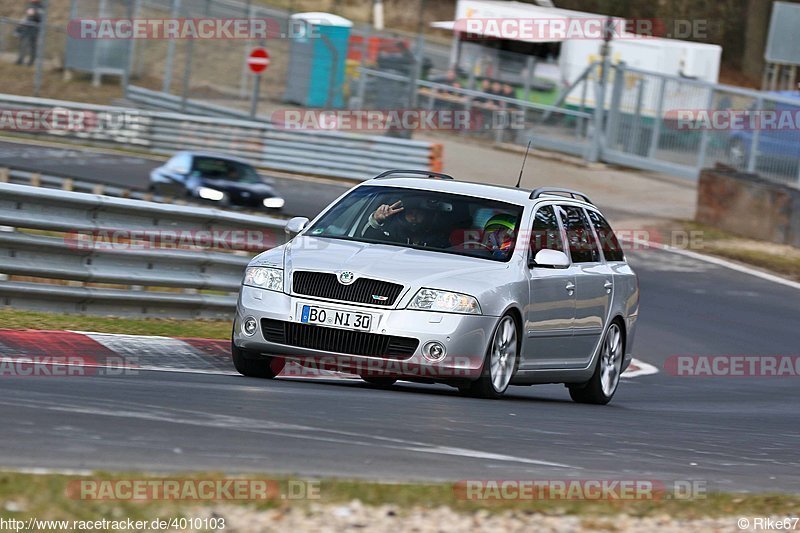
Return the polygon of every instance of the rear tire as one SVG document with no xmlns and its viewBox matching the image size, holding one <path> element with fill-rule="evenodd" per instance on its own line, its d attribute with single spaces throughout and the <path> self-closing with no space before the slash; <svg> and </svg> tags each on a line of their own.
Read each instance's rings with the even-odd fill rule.
<svg viewBox="0 0 800 533">
<path fill-rule="evenodd" d="M 569 388 L 570 397 L 576 402 L 589 404 L 606 405 L 611 401 L 618 387 L 625 347 L 622 327 L 618 321 L 614 321 L 609 326 L 603 338 L 594 373 L 588 382 L 579 386 L 573 386 Z"/>
<path fill-rule="evenodd" d="M 517 369 L 518 359 L 517 355 L 519 350 L 518 329 L 516 322 L 510 314 L 506 314 L 501 318 L 496 327 L 486 353 L 480 377 L 468 385 L 458 387 L 459 391 L 467 395 L 490 399 L 497 399 L 503 396 L 508 387 L 513 376 Z"/>
<path fill-rule="evenodd" d="M 265 379 L 273 379 L 282 371 L 286 361 L 282 358 L 266 356 L 261 356 L 236 347 L 235 344 L 231 343 L 231 351 L 233 364 L 237 371 L 244 376 Z"/>
</svg>

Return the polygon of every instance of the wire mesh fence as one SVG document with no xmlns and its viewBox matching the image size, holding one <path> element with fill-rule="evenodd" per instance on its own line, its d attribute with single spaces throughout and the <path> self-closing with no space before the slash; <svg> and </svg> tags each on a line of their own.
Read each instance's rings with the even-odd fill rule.
<svg viewBox="0 0 800 533">
<path fill-rule="evenodd" d="M 696 176 L 700 169 L 720 163 L 745 171 L 756 173 L 769 180 L 800 185 L 800 94 L 787 92 L 762 92 L 702 82 L 617 66 L 613 68 L 611 98 L 605 130 L 604 157 L 624 163 L 649 162 L 652 168 L 672 169 L 676 173 Z"/>
</svg>

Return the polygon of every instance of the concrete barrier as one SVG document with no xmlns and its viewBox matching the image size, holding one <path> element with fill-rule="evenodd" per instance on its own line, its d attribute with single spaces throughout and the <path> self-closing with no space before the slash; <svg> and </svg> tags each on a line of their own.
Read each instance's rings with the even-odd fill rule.
<svg viewBox="0 0 800 533">
<path fill-rule="evenodd" d="M 742 173 L 728 167 L 720 165 L 712 169 L 706 169 L 701 172 L 698 185 L 698 196 L 696 218 L 698 222 L 716 227 L 744 237 L 800 247 L 800 189 L 790 186 L 761 179 L 757 175 Z"/>
</svg>

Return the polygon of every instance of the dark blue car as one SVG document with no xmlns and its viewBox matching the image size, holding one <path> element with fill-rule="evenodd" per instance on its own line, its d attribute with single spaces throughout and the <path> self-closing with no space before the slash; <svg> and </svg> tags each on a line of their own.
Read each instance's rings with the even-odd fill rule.
<svg viewBox="0 0 800 533">
<path fill-rule="evenodd" d="M 789 98 L 797 101 L 797 105 L 783 101 L 764 100 L 760 109 L 751 108 L 750 113 L 759 115 L 754 122 L 763 124 L 766 113 L 773 113 L 777 120 L 777 127 L 765 126 L 753 128 L 749 123 L 746 127 L 732 131 L 728 143 L 727 152 L 730 163 L 741 170 L 747 169 L 749 160 L 755 144 L 756 150 L 756 168 L 778 171 L 784 170 L 788 173 L 796 173 L 800 159 L 800 94 L 796 91 L 776 91 L 769 94 L 785 99 Z"/>
<path fill-rule="evenodd" d="M 245 161 L 225 155 L 203 152 L 182 151 L 177 153 L 163 165 L 153 170 L 150 175 L 150 190 L 159 194 L 178 197 L 185 196 L 221 206 L 235 206 L 256 209 L 280 210 L 284 205 L 284 200 L 274 190 L 272 180 L 259 175 L 255 168 Z"/>
</svg>

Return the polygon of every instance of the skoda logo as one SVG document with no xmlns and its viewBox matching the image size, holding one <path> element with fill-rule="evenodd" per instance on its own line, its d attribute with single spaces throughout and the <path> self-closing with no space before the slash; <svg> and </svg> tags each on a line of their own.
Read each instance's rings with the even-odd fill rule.
<svg viewBox="0 0 800 533">
<path fill-rule="evenodd" d="M 355 279 L 355 274 L 351 271 L 343 271 L 338 273 L 338 278 L 339 282 L 344 285 L 348 285 L 354 282 L 356 278 Z"/>
</svg>

